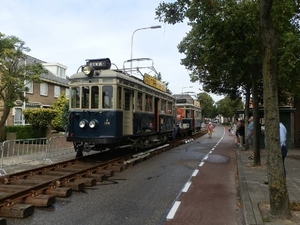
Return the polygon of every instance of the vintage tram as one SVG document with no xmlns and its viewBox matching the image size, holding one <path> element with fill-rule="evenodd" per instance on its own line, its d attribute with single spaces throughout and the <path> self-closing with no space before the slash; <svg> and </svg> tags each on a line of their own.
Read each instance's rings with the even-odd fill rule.
<svg viewBox="0 0 300 225">
<path fill-rule="evenodd" d="M 175 99 L 167 90 L 166 86 L 161 82 L 149 75 L 150 71 L 156 73 L 153 62 L 150 58 L 134 59 L 125 61 L 122 70 L 112 63 L 108 57 L 103 59 L 94 59 L 86 60 L 86 65 L 80 67 L 81 71 L 78 71 L 69 78 L 70 97 L 68 123 L 67 130 L 67 141 L 73 142 L 77 157 L 81 157 L 84 151 L 96 150 L 98 151 L 127 148 L 140 149 L 145 149 L 165 143 L 172 138 L 174 128 L 175 106 Z M 142 66 L 132 67 L 132 62 L 143 63 Z M 145 62 L 151 62 L 146 66 Z M 125 67 L 130 63 L 131 67 Z M 115 69 L 111 68 L 114 65 Z"/>
<path fill-rule="evenodd" d="M 200 131 L 201 130 L 202 118 L 202 110 L 200 106 L 200 102 L 194 99 L 188 94 L 181 94 L 179 95 L 174 95 L 176 103 L 175 108 L 176 106 L 176 121 L 177 127 L 181 130 L 181 134 L 192 135 L 192 134 Z"/>
</svg>

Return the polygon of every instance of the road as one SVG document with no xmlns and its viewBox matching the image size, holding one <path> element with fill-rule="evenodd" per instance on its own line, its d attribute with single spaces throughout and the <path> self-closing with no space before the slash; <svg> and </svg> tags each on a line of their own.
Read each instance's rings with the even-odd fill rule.
<svg viewBox="0 0 300 225">
<path fill-rule="evenodd" d="M 212 154 L 212 150 L 221 139 L 224 133 L 224 127 L 217 126 L 211 140 L 206 135 L 192 142 L 180 146 L 156 156 L 116 174 L 107 181 L 100 183 L 93 187 L 86 188 L 84 192 L 73 192 L 72 196 L 66 199 L 58 198 L 53 206 L 43 209 L 37 208 L 32 216 L 24 219 L 7 219 L 7 225 L 20 224 L 24 225 L 39 224 L 47 225 L 54 224 L 67 225 L 71 224 L 100 225 L 139 225 L 176 224 L 176 219 L 184 218 L 193 221 L 185 224 L 210 224 L 205 222 L 220 216 L 222 223 L 210 223 L 214 224 L 225 224 L 226 218 L 230 215 L 230 221 L 237 221 L 238 213 L 236 208 L 237 202 L 237 195 L 235 179 L 236 168 L 234 158 L 233 137 L 229 135 L 220 142 L 219 147 L 225 141 L 226 147 L 230 147 L 231 151 L 226 148 L 223 152 L 216 147 Z M 187 217 L 183 207 L 178 209 L 173 220 L 167 220 L 166 218 L 172 207 L 174 202 L 186 197 L 187 201 L 195 205 L 195 200 L 201 207 L 201 219 L 195 222 L 193 216 Z M 190 182 L 195 169 L 199 169 L 198 178 L 194 180 L 190 190 L 183 195 L 182 191 L 188 181 Z M 203 186 L 196 191 L 201 195 L 193 197 L 193 193 L 198 186 Z M 199 208 L 190 210 L 189 215 L 194 211 Z M 231 209 L 223 212 L 222 208 Z M 200 162 L 204 163 L 199 170 Z"/>
</svg>

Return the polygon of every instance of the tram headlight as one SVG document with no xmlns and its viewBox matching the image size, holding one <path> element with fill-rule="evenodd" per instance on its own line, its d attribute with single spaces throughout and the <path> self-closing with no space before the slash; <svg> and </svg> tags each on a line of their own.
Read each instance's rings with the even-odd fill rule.
<svg viewBox="0 0 300 225">
<path fill-rule="evenodd" d="M 94 68 L 93 70 L 93 67 L 89 66 L 84 66 L 82 70 L 83 73 L 88 76 L 89 75 L 93 72 Z"/>
<path fill-rule="evenodd" d="M 79 123 L 79 127 L 82 128 L 84 128 L 86 126 L 88 122 L 85 120 L 81 120 Z"/>
<path fill-rule="evenodd" d="M 97 126 L 98 122 L 97 120 L 92 120 L 91 122 L 90 120 L 89 127 L 91 128 L 95 128 Z"/>
</svg>

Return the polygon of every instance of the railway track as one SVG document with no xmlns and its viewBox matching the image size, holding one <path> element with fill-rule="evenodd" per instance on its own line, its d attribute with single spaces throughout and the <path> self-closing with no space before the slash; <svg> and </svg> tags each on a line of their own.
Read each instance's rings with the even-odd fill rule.
<svg viewBox="0 0 300 225">
<path fill-rule="evenodd" d="M 82 157 L 32 169 L 0 177 L 0 216 L 5 219 L 0 221 L 0 225 L 6 224 L 5 218 L 25 218 L 33 214 L 35 207 L 48 207 L 54 204 L 56 197 L 65 198 L 71 196 L 73 191 L 81 191 L 86 187 L 95 186 L 97 182 L 101 182 L 112 176 L 116 173 L 121 172 L 125 169 L 151 157 L 173 148 L 181 144 L 187 143 L 194 139 L 183 139 L 174 141 L 169 144 L 146 151 L 135 154 L 129 154 L 112 158 L 106 158 L 104 161 L 95 159 L 95 155 Z M 206 134 L 205 130 L 194 135 L 193 138 L 197 138 Z"/>
</svg>

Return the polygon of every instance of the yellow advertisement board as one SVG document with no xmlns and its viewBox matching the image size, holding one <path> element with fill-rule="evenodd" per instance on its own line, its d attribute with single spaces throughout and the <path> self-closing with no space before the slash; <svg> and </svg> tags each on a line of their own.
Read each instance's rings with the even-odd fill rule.
<svg viewBox="0 0 300 225">
<path fill-rule="evenodd" d="M 149 85 L 159 90 L 166 92 L 167 89 L 165 84 L 162 82 L 156 79 L 148 74 L 145 73 L 144 76 L 144 83 Z"/>
</svg>

